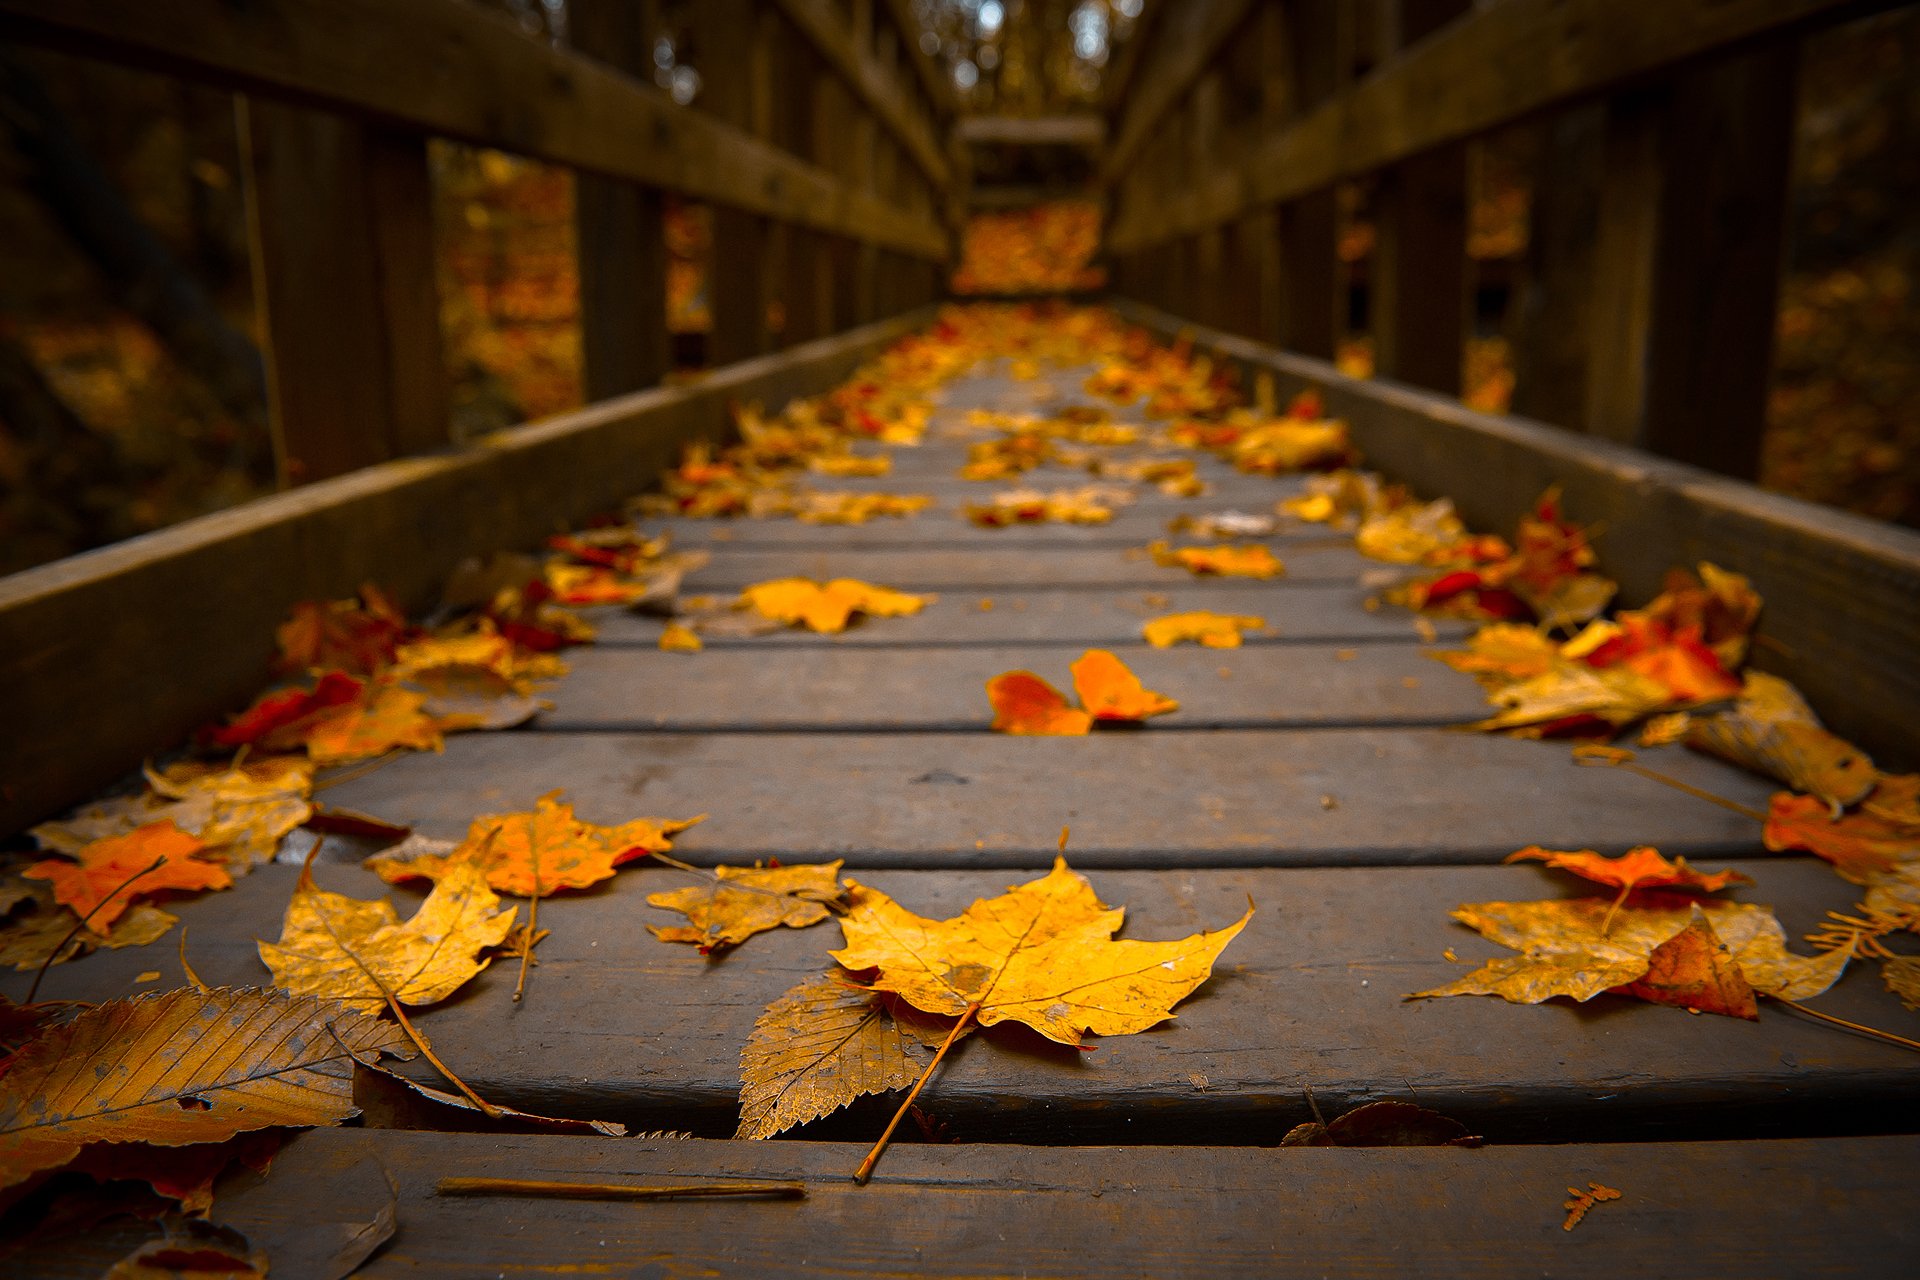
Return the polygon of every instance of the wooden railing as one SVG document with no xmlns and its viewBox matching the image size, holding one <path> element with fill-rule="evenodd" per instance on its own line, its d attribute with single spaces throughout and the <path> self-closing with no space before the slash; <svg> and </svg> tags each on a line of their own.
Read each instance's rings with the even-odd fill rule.
<svg viewBox="0 0 1920 1280">
<path fill-rule="evenodd" d="M 799 342 L 923 305 L 938 296 L 959 210 L 944 141 L 952 109 L 904 4 L 822 0 L 702 0 L 693 10 L 706 84 L 693 106 L 681 107 L 651 83 L 652 2 L 571 0 L 572 52 L 528 37 L 502 16 L 458 0 L 0 0 L 0 40 L 50 44 L 234 88 L 241 98 L 256 294 L 262 309 L 276 453 L 283 481 L 313 480 L 448 444 L 449 418 L 435 281 L 426 139 L 436 136 L 504 150 L 576 169 L 585 388 L 591 401 L 656 384 L 667 366 L 663 193 L 709 202 L 715 211 L 709 362 L 722 365 L 771 350 L 768 301 L 780 301 L 782 343 Z"/>
<path fill-rule="evenodd" d="M 1166 310 L 1308 355 L 1332 357 L 1346 301 L 1338 277 L 1336 184 L 1368 176 L 1376 179 L 1376 245 L 1369 278 L 1369 322 L 1378 374 L 1438 391 L 1459 393 L 1467 319 L 1467 144 L 1477 136 L 1527 117 L 1542 117 L 1555 134 L 1549 161 L 1563 167 L 1543 185 L 1533 211 L 1534 260 L 1545 265 L 1517 354 L 1516 411 L 1741 477 L 1756 473 L 1768 381 L 1786 202 L 1797 40 L 1809 28 L 1889 6 L 1836 0 L 1274 0 L 1193 0 L 1167 7 L 1119 103 L 1103 174 L 1113 215 L 1108 244 L 1119 292 Z"/>
</svg>

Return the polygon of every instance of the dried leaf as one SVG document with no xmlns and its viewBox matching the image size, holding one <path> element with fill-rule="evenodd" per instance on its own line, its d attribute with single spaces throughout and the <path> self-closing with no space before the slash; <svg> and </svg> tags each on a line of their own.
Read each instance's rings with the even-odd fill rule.
<svg viewBox="0 0 1920 1280">
<path fill-rule="evenodd" d="M 1712 1013 L 1758 1021 L 1757 997 L 1726 944 L 1720 940 L 1697 905 L 1687 926 L 1650 952 L 1648 970 L 1643 976 L 1620 989 L 1621 993 L 1650 1002 L 1686 1008 L 1691 1012 Z"/>
<path fill-rule="evenodd" d="M 1596 1182 L 1589 1182 L 1587 1191 L 1571 1186 L 1567 1188 L 1570 1198 L 1562 1205 L 1568 1212 L 1563 1224 L 1563 1231 L 1571 1231 L 1580 1223 L 1595 1204 L 1621 1198 L 1622 1193 L 1618 1190 Z"/>
<path fill-rule="evenodd" d="M 388 994 L 403 1005 L 428 1005 L 447 998 L 491 962 L 485 951 L 500 944 L 512 927 L 517 907 L 502 908 L 479 866 L 458 860 L 448 867 L 413 917 L 402 924 L 389 900 L 365 901 L 318 889 L 306 868 L 289 902 L 278 944 L 261 940 L 257 946 L 277 985 L 295 994 L 324 997 L 369 1014 L 383 1008 Z"/>
<path fill-rule="evenodd" d="M 612 877 L 619 866 L 651 853 L 669 851 L 672 837 L 705 819 L 703 814 L 687 820 L 641 818 L 606 828 L 579 820 L 557 790 L 539 798 L 535 810 L 477 818 L 460 844 L 444 854 L 431 845 L 393 851 L 368 859 L 366 865 L 390 883 L 442 878 L 454 866 L 470 862 L 481 866 L 492 889 L 521 896 L 547 896 L 556 891 L 584 888 Z"/>
<path fill-rule="evenodd" d="M 1156 648 L 1167 648 L 1184 641 L 1192 641 L 1209 648 L 1236 648 L 1242 645 L 1242 631 L 1265 628 L 1264 618 L 1250 615 L 1228 615 L 1207 611 L 1190 611 L 1164 615 L 1150 620 L 1143 625 L 1143 637 Z"/>
<path fill-rule="evenodd" d="M 269 1261 L 265 1251 L 251 1244 L 245 1235 L 235 1229 L 201 1219 L 189 1217 L 168 1221 L 164 1235 L 142 1244 L 106 1271 L 101 1280 L 184 1280 L 189 1277 L 204 1277 L 208 1280 L 267 1280 Z"/>
<path fill-rule="evenodd" d="M 1649 973 L 1653 950 L 1689 926 L 1697 906 L 1717 937 L 1727 945 L 1744 979 L 1759 993 L 1803 1001 L 1827 989 L 1844 969 L 1849 954 L 1837 951 L 1809 959 L 1786 951 L 1785 934 L 1769 908 L 1751 904 L 1710 901 L 1653 893 L 1637 895 L 1616 908 L 1607 898 L 1464 904 L 1452 916 L 1495 942 L 1523 954 L 1499 957 L 1453 982 L 1409 998 L 1478 994 L 1498 995 L 1514 1003 L 1537 1003 L 1561 995 L 1583 1002 L 1602 992 L 1629 985 Z"/>
<path fill-rule="evenodd" d="M 209 730 L 206 737 L 217 746 L 233 747 L 248 745 L 267 751 L 292 750 L 304 745 L 306 734 L 321 716 L 361 699 L 365 686 L 363 681 L 336 670 L 323 673 L 312 689 L 294 688 L 275 689 L 261 695 L 247 710 L 232 718 L 227 725 Z"/>
<path fill-rule="evenodd" d="M 37 1171 L 66 1163 L 89 1142 L 146 1142 L 167 1146 L 223 1141 L 241 1132 L 279 1126 L 330 1125 L 351 1117 L 354 1055 L 412 1055 L 400 1028 L 325 1000 L 257 990 L 223 988 L 206 992 L 184 989 L 101 1004 L 48 1031 L 17 1054 L 0 1080 L 0 1185 L 10 1185 Z"/>
<path fill-rule="evenodd" d="M 239 1134 L 229 1140 L 183 1147 L 123 1142 L 105 1143 L 87 1148 L 65 1169 L 89 1175 L 98 1182 L 137 1181 L 147 1184 L 158 1194 L 179 1203 L 183 1212 L 203 1215 L 212 1205 L 215 1181 L 232 1165 L 239 1164 L 264 1174 L 285 1138 L 276 1130 L 257 1130 Z"/>
<path fill-rule="evenodd" d="M 1828 803 L 1818 797 L 1782 792 L 1773 794 L 1763 835 L 1764 845 L 1772 851 L 1806 850 L 1832 863 L 1842 877 L 1863 885 L 1903 864 L 1920 861 L 1920 826 L 1886 818 L 1864 809 L 1835 818 Z"/>
<path fill-rule="evenodd" d="M 1784 783 L 1787 787 L 1843 805 L 1855 804 L 1875 788 L 1876 774 L 1872 761 L 1854 745 L 1826 730 L 1795 687 L 1783 679 L 1761 672 L 1748 672 L 1737 703 L 1713 715 L 1693 716 L 1685 737 L 1687 745 Z"/>
<path fill-rule="evenodd" d="M 232 878 L 223 866 L 198 856 L 207 850 L 203 843 L 166 820 L 145 825 L 126 835 L 99 841 L 82 848 L 73 859 L 55 858 L 35 862 L 21 873 L 28 878 L 51 882 L 55 899 L 85 919 L 96 933 L 106 934 L 135 900 L 170 890 L 192 891 L 232 887 Z M 148 873 L 144 870 L 158 861 L 158 867 Z"/>
<path fill-rule="evenodd" d="M 1285 565 L 1264 545 L 1222 545 L 1173 548 L 1165 541 L 1154 541 L 1148 549 L 1156 563 L 1164 566 L 1185 568 L 1195 575 L 1243 576 L 1264 579 L 1280 576 L 1285 573 Z"/>
<path fill-rule="evenodd" d="M 690 653 L 696 653 L 702 650 L 703 642 L 699 634 L 679 623 L 670 622 L 664 627 L 658 641 L 658 646 L 662 651 Z"/>
<path fill-rule="evenodd" d="M 1059 858 L 1049 875 L 991 899 L 977 900 L 959 916 L 940 922 L 917 916 L 878 891 L 851 882 L 850 908 L 841 922 L 847 945 L 831 954 L 843 967 L 856 972 L 877 968 L 871 987 L 896 994 L 923 1012 L 957 1017 L 975 1008 L 981 1026 L 1016 1020 L 1059 1042 L 1078 1046 L 1084 1032 L 1111 1035 L 1138 1033 L 1171 1017 L 1171 1008 L 1210 976 L 1214 960 L 1250 919 L 1253 910 L 1228 927 L 1168 942 L 1112 941 L 1125 913 L 1101 905 L 1087 882 Z"/>
<path fill-rule="evenodd" d="M 877 617 L 908 616 L 917 613 L 935 597 L 900 592 L 851 579 L 836 579 L 823 584 L 804 578 L 786 578 L 751 585 L 742 592 L 741 601 L 765 617 L 791 625 L 800 625 L 818 633 L 837 633 L 844 630 L 855 611 Z"/>
<path fill-rule="evenodd" d="M 267 757 L 232 765 L 203 765 L 185 762 L 145 774 L 153 794 L 186 804 L 205 803 L 210 813 L 199 826 L 187 827 L 209 847 L 209 856 L 219 856 L 234 873 L 242 874 L 273 859 L 283 838 L 312 815 L 313 763 L 295 756 Z"/>
<path fill-rule="evenodd" d="M 68 962 L 103 946 L 111 949 L 147 945 L 165 935 L 178 921 L 174 915 L 146 903 L 138 903 L 127 909 L 110 930 L 104 934 L 86 926 L 74 933 L 79 916 L 53 902 L 50 888 L 44 888 L 34 910 L 11 917 L 0 932 L 0 965 L 10 965 L 19 970 L 37 970 L 58 947 L 53 963 Z"/>
<path fill-rule="evenodd" d="M 412 633 L 400 608 L 374 585 L 362 586 L 360 599 L 328 602 L 308 601 L 295 604 L 289 618 L 276 632 L 279 652 L 275 669 L 281 672 L 298 672 L 314 669 L 332 669 L 360 675 L 373 674 L 391 661 L 398 646 Z"/>
<path fill-rule="evenodd" d="M 1087 651 L 1071 665 L 1076 693 L 1083 707 L 1096 720 L 1134 721 L 1178 710 L 1178 702 L 1145 688 L 1141 682 L 1119 658 L 1109 651 L 1094 649 Z"/>
<path fill-rule="evenodd" d="M 704 955 L 736 946 L 755 934 L 780 927 L 804 928 L 829 918 L 831 905 L 843 900 L 837 879 L 843 861 L 770 867 L 715 867 L 715 880 L 699 886 L 651 894 L 647 900 L 650 905 L 682 913 L 689 919 L 689 926 L 647 927 L 663 941 L 694 943 Z"/>
<path fill-rule="evenodd" d="M 341 764 L 374 757 L 399 748 L 439 751 L 444 747 L 439 721 L 426 710 L 424 694 L 390 683 L 382 682 L 369 686 L 360 699 L 327 711 L 304 733 L 304 742 L 311 760 L 320 765 Z"/>
<path fill-rule="evenodd" d="M 1415 1146 L 1480 1146 L 1485 1140 L 1472 1134 L 1466 1126 L 1437 1112 L 1410 1103 L 1384 1099 L 1349 1110 L 1328 1123 L 1308 1122 L 1293 1127 L 1281 1138 L 1280 1146 L 1342 1146 L 1346 1147 Z"/>
<path fill-rule="evenodd" d="M 1023 736 L 1080 736 L 1090 733 L 1093 717 L 1086 712 L 1071 706 L 1064 694 L 1030 671 L 1014 671 L 995 676 L 986 682 L 986 690 L 996 716 L 990 727 L 994 731 Z"/>
<path fill-rule="evenodd" d="M 1653 889 L 1658 888 L 1704 893 L 1717 892 L 1732 885 L 1754 883 L 1746 874 L 1731 870 L 1708 874 L 1689 867 L 1684 857 L 1668 860 L 1651 846 L 1638 846 L 1617 858 L 1610 858 L 1591 850 L 1555 851 L 1534 845 L 1507 856 L 1506 863 L 1534 860 L 1568 871 L 1594 882 L 1621 888 Z"/>
<path fill-rule="evenodd" d="M 943 1039 L 948 1028 L 910 1019 L 896 1020 L 875 993 L 852 986 L 840 975 L 830 974 L 805 980 L 779 997 L 760 1015 L 741 1054 L 741 1120 L 735 1138 L 762 1139 L 833 1112 L 860 1097 L 912 1086 L 926 1065 L 910 1052 Z"/>
</svg>

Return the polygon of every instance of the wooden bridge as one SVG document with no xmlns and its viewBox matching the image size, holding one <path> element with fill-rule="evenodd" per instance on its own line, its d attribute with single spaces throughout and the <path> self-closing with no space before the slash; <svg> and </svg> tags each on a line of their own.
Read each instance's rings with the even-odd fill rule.
<svg viewBox="0 0 1920 1280">
<path fill-rule="evenodd" d="M 1455 904 L 1553 895 L 1565 882 L 1500 860 L 1526 844 L 1617 853 L 1640 844 L 1748 873 L 1796 940 L 1861 894 L 1813 856 L 1768 853 L 1754 819 L 1621 770 L 1577 767 L 1564 745 L 1459 731 L 1486 713 L 1480 687 L 1425 655 L 1471 627 L 1376 606 L 1378 565 L 1325 526 L 1283 522 L 1269 539 L 1285 578 L 1204 580 L 1139 553 L 1179 515 L 1269 510 L 1304 487 L 1199 457 L 1203 498 L 1142 490 L 1106 525 L 977 528 L 959 514 L 988 490 L 960 478 L 975 412 L 1053 415 L 1087 401 L 1084 366 L 1015 378 L 1003 360 L 946 382 L 919 447 L 881 447 L 892 473 L 832 487 L 932 494 L 919 516 L 843 528 L 784 520 L 644 520 L 706 558 L 682 590 L 723 596 L 765 579 L 847 577 L 940 597 L 922 612 L 824 637 L 790 629 L 663 652 L 658 621 L 609 607 L 537 719 L 339 779 L 325 800 L 442 838 L 559 788 L 589 821 L 710 812 L 674 849 L 696 865 L 828 861 L 934 918 L 1042 873 L 1066 824 L 1070 859 L 1140 939 L 1179 936 L 1259 911 L 1176 1021 L 1085 1053 L 999 1031 L 962 1044 L 921 1101 L 948 1141 L 901 1143 L 864 1187 L 847 1178 L 897 1093 L 775 1141 L 734 1141 L 740 1053 L 763 1007 L 822 966 L 832 925 L 766 934 L 715 963 L 653 938 L 649 869 L 540 905 L 546 940 L 523 1003 L 503 962 L 415 1021 L 478 1094 L 502 1105 L 693 1138 L 477 1132 L 382 1102 L 359 1125 L 300 1133 L 261 1175 L 230 1178 L 211 1213 L 267 1247 L 277 1274 L 315 1274 L 390 1201 L 397 1229 L 358 1274 L 873 1275 L 1901 1275 L 1917 1244 L 1910 1189 L 1920 1162 L 1920 1056 L 1771 1006 L 1756 1024 L 1602 997 L 1585 1005 L 1403 1000 L 1497 951 L 1448 919 Z M 1749 576 L 1765 601 L 1759 657 L 1886 770 L 1920 765 L 1920 536 L 1752 488 L 1776 289 L 1795 41 L 1872 6 L 1826 0 L 1437 0 L 1160 3 L 1118 68 L 1106 118 L 1028 123 L 961 118 L 903 0 L 700 0 L 712 69 L 698 105 L 681 108 L 645 80 L 644 5 L 571 0 L 573 49 L 550 47 L 456 0 L 0 0 L 0 34 L 229 85 L 243 101 L 277 458 L 302 484 L 267 500 L 0 581 L 0 829 L 14 833 L 87 799 L 266 687 L 275 629 L 292 605 L 380 582 L 423 611 L 461 560 L 532 547 L 653 487 L 689 441 L 727 437 L 731 407 L 822 393 L 935 317 L 961 218 L 1002 198 L 969 184 L 970 145 L 1080 147 L 1106 206 L 1114 307 L 1160 342 L 1183 337 L 1249 387 L 1318 391 L 1372 468 L 1501 531 L 1557 485 L 1629 604 L 1646 604 L 1671 568 L 1708 560 Z M 425 160 L 429 136 L 499 147 L 576 169 L 588 408 L 450 448 Z M 1492 128 L 1545 113 L 1601 165 L 1585 216 L 1536 226 L 1561 247 L 1522 357 L 1527 417 L 1486 416 L 1457 401 L 1465 316 L 1464 145 Z M 96 1002 L 186 984 L 265 986 L 255 939 L 275 937 L 299 868 L 275 864 L 175 909 L 191 941 L 101 952 L 48 970 L 42 997 Z M 1086 648 L 1110 648 L 1182 709 L 1142 730 L 1060 738 L 991 734 L 983 682 L 1020 667 L 1055 678 Z M 711 374 L 665 388 L 663 192 L 714 207 Z M 1335 184 L 1367 174 L 1384 192 L 1370 316 L 1381 378 L 1336 371 Z M 609 1183 L 800 1182 L 805 1199 L 644 1204 L 439 1196 L 448 1175 Z M 1437 1109 L 1487 1140 L 1480 1148 L 1281 1148 L 1294 1125 L 1388 1098 Z M 1147 647 L 1143 620 L 1192 608 L 1261 616 L 1266 629 L 1234 650 Z M 1641 759 L 1740 808 L 1765 810 L 1773 782 L 1669 746 Z M 1911 1036 L 1914 1017 L 1861 966 L 1818 1005 L 1846 1020 Z M 96 1274 L 141 1236 L 114 1228 L 31 1255 L 33 1274 Z M 321 854 L 322 887 L 368 899 L 386 887 L 345 853 Z M 1564 1231 L 1566 1187 L 1622 1192 Z M 1023 477 L 1044 489 L 1087 479 L 1057 465 Z"/>
</svg>

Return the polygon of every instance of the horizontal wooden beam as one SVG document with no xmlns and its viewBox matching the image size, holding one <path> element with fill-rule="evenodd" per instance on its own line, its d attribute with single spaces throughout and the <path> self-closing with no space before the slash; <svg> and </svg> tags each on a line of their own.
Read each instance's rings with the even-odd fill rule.
<svg viewBox="0 0 1920 1280">
<path fill-rule="evenodd" d="M 1059 201 L 1075 200 L 1084 201 L 1101 199 L 1098 191 L 1084 187 L 1041 185 L 985 185 L 970 188 L 967 193 L 967 205 L 974 209 L 1012 209 Z"/>
<path fill-rule="evenodd" d="M 1090 113 L 1033 117 L 977 115 L 963 116 L 956 122 L 955 133 L 962 142 L 969 144 L 1006 144 L 1028 146 L 1064 146 L 1096 148 L 1102 145 L 1106 136 L 1106 122 L 1100 115 Z"/>
<path fill-rule="evenodd" d="M 832 386 L 879 349 L 928 321 L 921 311 L 718 371 L 694 388 L 647 390 L 502 433 L 466 450 L 389 462 L 190 521 L 156 533 L 0 579 L 0 688 L 7 690 L 7 733 L 0 736 L 0 834 L 11 833 L 77 802 L 209 721 L 246 703 L 266 683 L 275 627 L 297 600 L 342 598 L 368 580 L 390 588 L 412 607 L 431 604 L 454 564 L 466 557 L 532 546 L 559 525 L 616 508 L 673 464 L 683 441 L 730 432 L 729 403 L 757 401 L 773 405 Z"/>
<path fill-rule="evenodd" d="M 1794 27 L 1838 20 L 1890 4 L 1879 0 L 1563 0 L 1559 3 L 1510 3 L 1482 7 L 1417 43 L 1345 92 L 1253 146 L 1240 163 L 1187 190 L 1167 193 L 1154 203 L 1134 202 L 1111 232 L 1109 248 L 1122 253 L 1224 223 L 1250 207 L 1292 198 L 1563 103 L 1608 91 L 1699 56 Z M 1127 156 L 1125 134 L 1109 156 L 1108 174 L 1116 174 Z"/>
<path fill-rule="evenodd" d="M 733 127 L 677 105 L 657 89 L 591 59 L 531 40 L 504 17 L 449 0 L 220 0 L 64 0 L 56 6 L 29 0 L 0 0 L 0 38 L 55 43 L 82 53 L 112 57 L 266 96 L 282 98 L 655 186 L 940 261 L 948 255 L 948 236 L 933 219 L 905 212 Z"/>
<path fill-rule="evenodd" d="M 1891 769 L 1920 767 L 1920 600 L 1920 532 L 1772 493 L 1627 447 L 1523 419 L 1478 413 L 1449 397 L 1394 383 L 1345 377 L 1334 365 L 1208 330 L 1195 331 L 1188 320 L 1125 302 L 1126 317 L 1168 336 L 1189 331 L 1197 345 L 1277 376 L 1282 397 L 1306 386 L 1320 387 L 1330 413 L 1346 420 L 1369 464 L 1431 496 L 1446 495 L 1477 528 L 1506 531 L 1548 486 L 1560 485 L 1570 517 L 1605 530 L 1598 544 L 1601 570 L 1620 581 L 1625 602 L 1642 604 L 1661 590 L 1667 570 L 1707 560 L 1749 576 L 1765 602 L 1755 660 L 1798 684 L 1824 719 Z"/>
<path fill-rule="evenodd" d="M 779 8 L 884 124 L 937 189 L 950 185 L 952 173 L 929 121 L 914 109 L 898 79 L 879 65 L 870 49 L 859 47 L 851 29 L 833 0 L 774 0 Z M 902 38 L 912 44 L 915 35 L 908 32 Z"/>
<path fill-rule="evenodd" d="M 1102 180 L 1111 184 L 1126 169 L 1152 130 L 1180 101 L 1211 62 L 1222 44 L 1246 16 L 1254 0 L 1188 0 L 1160 20 L 1153 34 L 1153 42 L 1142 50 L 1135 73 L 1139 83 L 1129 96 L 1101 170 Z"/>
</svg>

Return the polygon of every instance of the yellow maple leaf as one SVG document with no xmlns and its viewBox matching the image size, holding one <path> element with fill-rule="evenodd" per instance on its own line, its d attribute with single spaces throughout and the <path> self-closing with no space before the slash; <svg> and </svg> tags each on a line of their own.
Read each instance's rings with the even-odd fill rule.
<svg viewBox="0 0 1920 1280">
<path fill-rule="evenodd" d="M 1209 648 L 1235 648 L 1241 646 L 1243 631 L 1263 628 L 1266 624 L 1264 618 L 1248 615 L 1228 615 L 1202 610 L 1163 615 L 1150 620 L 1143 625 L 1143 637 L 1156 648 L 1167 648 L 1184 641 L 1192 641 Z"/>
<path fill-rule="evenodd" d="M 304 738 L 310 759 L 317 765 L 346 763 L 378 756 L 398 748 L 440 751 L 444 745 L 439 720 L 425 710 L 426 695 L 388 682 L 370 687 L 358 700 L 324 711 Z"/>
<path fill-rule="evenodd" d="M 427 1005 L 448 997 L 488 965 L 487 949 L 500 945 L 512 929 L 517 907 L 500 908 L 500 899 L 489 889 L 483 870 L 469 861 L 450 865 L 414 916 L 402 923 L 388 899 L 368 901 L 320 890 L 311 878 L 311 866 L 304 870 L 288 905 L 279 942 L 258 941 L 259 952 L 280 987 L 296 995 L 311 995 L 336 1000 L 357 1011 L 374 1012 L 385 1007 L 388 994 L 403 1005 Z"/>
<path fill-rule="evenodd" d="M 1148 549 L 1156 563 L 1164 566 L 1185 568 L 1196 575 L 1241 576 L 1264 579 L 1283 575 L 1285 565 L 1265 545 L 1220 545 L 1173 548 L 1166 541 L 1154 541 Z"/>
<path fill-rule="evenodd" d="M 773 867 L 744 867 L 720 866 L 715 869 L 716 880 L 704 885 L 649 894 L 648 905 L 680 912 L 690 920 L 688 926 L 647 926 L 662 941 L 695 943 L 704 955 L 735 946 L 757 933 L 780 927 L 803 928 L 825 920 L 842 896 L 837 880 L 843 861 L 828 863 Z"/>
<path fill-rule="evenodd" d="M 982 1026 L 1017 1021 L 1062 1044 L 1079 1045 L 1085 1032 L 1115 1036 L 1143 1031 L 1171 1017 L 1171 1008 L 1209 978 L 1216 957 L 1247 923 L 1253 909 L 1228 927 L 1170 941 L 1113 940 L 1125 912 L 1101 904 L 1086 879 L 1070 869 L 1062 856 L 1047 876 L 971 904 L 961 915 L 941 922 L 918 916 L 879 891 L 851 882 L 848 914 L 841 921 L 847 945 L 831 954 L 843 967 L 856 972 L 876 969 L 871 988 L 896 994 L 921 1011 L 948 1016 L 972 1015 Z"/>
<path fill-rule="evenodd" d="M 810 579 L 796 577 L 751 584 L 741 593 L 741 602 L 767 618 L 791 625 L 800 625 L 819 633 L 836 633 L 844 630 L 855 611 L 877 617 L 909 616 L 918 612 L 937 597 L 902 592 L 852 579 L 835 579 L 823 584 Z"/>
</svg>

